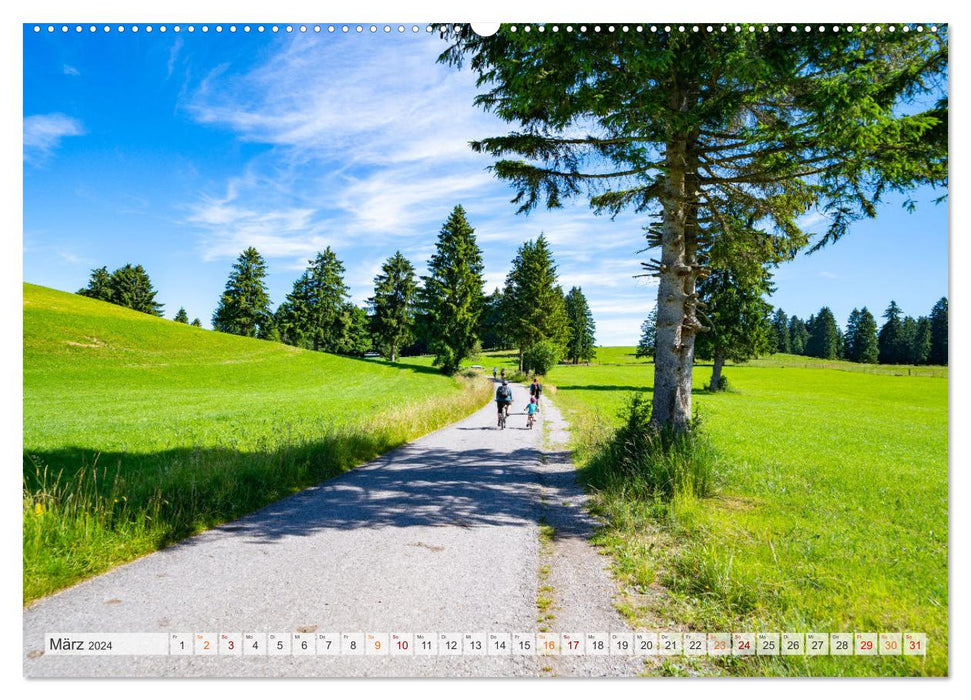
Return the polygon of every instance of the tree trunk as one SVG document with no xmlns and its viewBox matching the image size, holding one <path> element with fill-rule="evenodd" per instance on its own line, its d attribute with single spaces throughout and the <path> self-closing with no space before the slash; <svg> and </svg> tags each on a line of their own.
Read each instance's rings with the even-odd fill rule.
<svg viewBox="0 0 971 700">
<path fill-rule="evenodd" d="M 655 346 L 655 376 L 651 422 L 657 426 L 669 425 L 678 431 L 688 430 L 691 416 L 691 391 L 695 336 L 701 325 L 697 319 L 695 285 L 698 278 L 696 211 L 695 191 L 697 187 L 694 164 L 690 161 L 687 138 L 680 138 L 668 142 L 665 155 L 666 171 L 664 192 L 662 196 L 661 251 L 661 264 L 659 272 L 657 328 Z"/>
<path fill-rule="evenodd" d="M 724 354 L 720 352 L 716 352 L 715 354 L 711 379 L 709 387 L 710 391 L 719 391 L 720 389 L 721 375 L 725 360 Z"/>
<path fill-rule="evenodd" d="M 519 371 L 522 372 L 524 371 L 524 353 L 522 349 L 520 349 L 519 352 Z"/>
</svg>

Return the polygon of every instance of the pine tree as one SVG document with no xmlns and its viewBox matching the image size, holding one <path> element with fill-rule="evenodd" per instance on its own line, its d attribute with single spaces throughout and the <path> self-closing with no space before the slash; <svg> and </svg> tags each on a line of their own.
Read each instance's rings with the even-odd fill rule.
<svg viewBox="0 0 971 700">
<path fill-rule="evenodd" d="M 878 338 L 879 342 L 879 364 L 906 364 L 908 352 L 903 341 L 903 323 L 901 319 L 902 311 L 893 299 L 883 315 L 887 322 L 880 329 Z"/>
<path fill-rule="evenodd" d="M 595 355 L 595 334 L 596 328 L 593 316 L 586 298 L 579 287 L 572 287 L 565 297 L 566 312 L 569 322 L 569 336 L 567 347 L 566 357 L 575 364 L 582 362 L 589 362 Z"/>
<path fill-rule="evenodd" d="M 854 352 L 856 356 L 856 361 L 861 363 L 874 364 L 878 362 L 879 352 L 878 330 L 876 321 L 871 312 L 865 306 L 861 309 L 857 335 L 854 341 Z"/>
<path fill-rule="evenodd" d="M 141 265 L 127 264 L 112 273 L 109 282 L 111 293 L 109 300 L 113 303 L 144 313 L 161 317 L 163 305 L 155 301 L 155 296 L 158 292 L 153 288 L 147 273 Z"/>
<path fill-rule="evenodd" d="M 774 352 L 788 354 L 792 352 L 789 332 L 788 317 L 782 309 L 777 309 L 772 318 L 772 325 L 773 335 L 772 339 L 774 346 Z"/>
<path fill-rule="evenodd" d="M 948 301 L 947 297 L 942 297 L 935 305 L 930 313 L 931 335 L 931 347 L 928 362 L 934 365 L 948 365 Z"/>
<path fill-rule="evenodd" d="M 931 325 L 929 318 L 923 316 L 917 319 L 913 340 L 911 352 L 911 359 L 913 364 L 920 365 L 928 364 L 932 346 Z"/>
<path fill-rule="evenodd" d="M 691 381 L 695 336 L 705 328 L 698 313 L 696 285 L 705 274 L 707 249 L 736 224 L 730 210 L 739 206 L 778 240 L 778 253 L 791 254 L 810 243 L 797 219 L 813 206 L 830 216 L 830 226 L 817 248 L 841 238 L 855 219 L 875 216 L 882 192 L 947 183 L 947 31 L 929 32 L 763 32 L 761 26 L 734 32 L 515 32 L 506 27 L 489 37 L 478 36 L 465 25 L 453 25 L 443 32 L 450 44 L 439 60 L 459 67 L 467 58 L 484 90 L 474 101 L 520 130 L 472 143 L 473 149 L 496 157 L 493 172 L 513 185 L 521 212 L 543 203 L 554 209 L 571 197 L 588 196 L 594 210 L 618 213 L 627 209 L 657 218 L 648 227 L 648 245 L 661 251 L 646 267 L 660 279 L 657 292 L 659 318 L 651 422 L 684 431 L 691 425 Z M 923 111 L 899 107 L 924 101 L 934 105 Z"/>
<path fill-rule="evenodd" d="M 724 268 L 715 270 L 698 285 L 700 299 L 705 305 L 705 313 L 709 320 L 710 330 L 700 335 L 696 342 L 696 355 L 714 361 L 709 389 L 716 392 L 723 388 L 722 370 L 726 361 L 742 362 L 771 351 L 772 328 L 769 319 L 771 307 L 763 298 L 771 293 L 770 274 L 766 266 L 752 264 L 740 259 Z"/>
<path fill-rule="evenodd" d="M 900 362 L 904 364 L 916 364 L 914 356 L 916 329 L 917 331 L 917 322 L 912 316 L 905 316 L 901 323 L 900 347 L 899 352 Z"/>
<path fill-rule="evenodd" d="M 635 358 L 650 357 L 653 361 L 655 352 L 657 317 L 657 308 L 655 307 L 649 314 L 647 318 L 641 325 L 641 334 L 638 345 L 635 351 Z"/>
<path fill-rule="evenodd" d="M 191 324 L 192 326 L 196 327 L 201 328 L 201 322 L 199 318 L 194 318 Z"/>
<path fill-rule="evenodd" d="M 112 302 L 111 276 L 108 272 L 105 266 L 92 270 L 87 287 L 83 288 L 77 292 L 77 294 L 108 302 Z"/>
<path fill-rule="evenodd" d="M 848 318 L 846 330 L 844 334 L 844 338 L 845 358 L 851 361 L 858 362 L 855 356 L 855 340 L 858 333 L 858 329 L 860 318 L 860 311 L 854 307 Z"/>
<path fill-rule="evenodd" d="M 413 323 L 413 299 L 417 286 L 414 266 L 397 250 L 394 255 L 385 262 L 380 273 L 374 279 L 374 295 L 368 301 L 372 316 L 371 326 L 375 341 L 382 354 L 393 362 L 397 361 L 400 350 L 409 340 Z"/>
<path fill-rule="evenodd" d="M 483 264 L 481 251 L 477 245 L 473 229 L 467 221 L 464 209 L 459 205 L 454 208 L 439 233 L 435 251 L 428 263 L 428 275 L 422 278 L 420 306 L 426 319 L 431 349 L 435 354 L 434 364 L 441 367 L 442 371 L 449 374 L 456 372 L 461 362 L 472 354 L 478 343 L 477 333 L 484 300 L 482 289 Z"/>
<path fill-rule="evenodd" d="M 504 328 L 519 351 L 520 370 L 524 370 L 524 355 L 538 342 L 548 340 L 561 349 L 562 356 L 569 338 L 570 327 L 563 293 L 557 282 L 556 266 L 545 236 L 541 234 L 535 241 L 526 241 L 518 250 L 506 279 L 504 291 Z"/>
<path fill-rule="evenodd" d="M 809 336 L 806 344 L 805 351 L 808 356 L 824 359 L 835 359 L 839 358 L 840 334 L 834 316 L 829 308 L 824 306 L 820 310 L 818 314 L 812 317 L 807 325 Z"/>
<path fill-rule="evenodd" d="M 807 326 L 802 320 L 795 316 L 791 316 L 789 323 L 789 331 L 792 353 L 796 355 L 806 355 L 806 343 L 808 342 L 809 334 Z"/>
<path fill-rule="evenodd" d="M 187 324 L 189 323 L 188 317 L 184 307 L 180 307 L 173 320 L 180 323 Z"/>
<path fill-rule="evenodd" d="M 233 267 L 212 319 L 213 329 L 222 332 L 250 337 L 261 337 L 266 334 L 272 316 L 271 305 L 265 282 L 267 270 L 265 261 L 255 248 L 249 247 L 241 253 Z"/>
<path fill-rule="evenodd" d="M 847 359 L 854 362 L 871 364 L 877 362 L 879 350 L 877 332 L 877 326 L 874 318 L 867 308 L 863 306 L 861 310 L 853 309 L 848 322 L 845 342 Z"/>
<path fill-rule="evenodd" d="M 309 262 L 308 269 L 296 280 L 291 291 L 277 310 L 275 322 L 285 343 L 315 350 L 334 353 L 339 352 L 345 333 L 345 306 L 349 288 L 343 282 L 344 266 L 329 246 Z"/>
</svg>

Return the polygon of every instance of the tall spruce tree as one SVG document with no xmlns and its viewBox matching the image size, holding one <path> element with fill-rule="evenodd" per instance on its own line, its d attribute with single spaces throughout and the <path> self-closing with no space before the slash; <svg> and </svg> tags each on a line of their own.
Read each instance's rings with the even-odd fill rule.
<svg viewBox="0 0 971 700">
<path fill-rule="evenodd" d="M 700 335 L 696 342 L 696 355 L 713 361 L 712 373 L 709 385 L 711 391 L 723 389 L 722 372 L 726 360 L 741 362 L 770 352 L 772 348 L 772 329 L 769 317 L 772 308 L 763 298 L 772 291 L 768 266 L 747 264 L 741 258 L 734 263 L 714 271 L 699 283 L 698 290 L 711 330 Z"/>
<path fill-rule="evenodd" d="M 180 323 L 187 324 L 189 323 L 188 317 L 184 307 L 180 307 L 173 320 Z"/>
<path fill-rule="evenodd" d="M 336 354 L 342 346 L 346 326 L 345 305 L 347 301 L 348 289 L 343 280 L 344 266 L 329 246 L 309 262 L 308 268 L 295 282 L 292 290 L 277 310 L 275 321 L 284 343 Z"/>
<path fill-rule="evenodd" d="M 878 327 L 875 318 L 865 305 L 861 310 L 857 335 L 854 341 L 854 351 L 856 355 L 856 361 L 863 363 L 874 364 L 878 362 L 879 354 Z"/>
<path fill-rule="evenodd" d="M 381 272 L 374 278 L 374 295 L 367 301 L 371 311 L 371 327 L 374 339 L 380 352 L 393 362 L 397 361 L 400 350 L 410 340 L 413 321 L 413 299 L 417 286 L 417 281 L 414 266 L 397 250 L 382 266 Z"/>
<path fill-rule="evenodd" d="M 92 270 L 87 287 L 80 289 L 77 294 L 108 302 L 112 302 L 111 276 L 108 272 L 105 266 Z"/>
<path fill-rule="evenodd" d="M 873 364 L 877 362 L 879 350 L 877 332 L 877 326 L 874 318 L 865 305 L 861 310 L 853 309 L 849 317 L 845 339 L 845 348 L 846 358 L 853 362 Z"/>
<path fill-rule="evenodd" d="M 493 172 L 513 185 L 521 212 L 542 202 L 552 209 L 571 197 L 589 195 L 593 209 L 615 213 L 628 209 L 657 217 L 648 228 L 648 245 L 661 253 L 647 268 L 659 278 L 657 348 L 651 423 L 687 430 L 691 420 L 691 383 L 695 336 L 705 328 L 698 314 L 696 282 L 707 272 L 703 260 L 709 245 L 734 224 L 728 212 L 738 205 L 754 215 L 755 224 L 778 235 L 781 247 L 792 252 L 810 242 L 796 220 L 812 206 L 830 216 L 830 226 L 816 248 L 841 238 L 855 219 L 876 215 L 876 204 L 887 189 L 906 190 L 922 183 L 947 184 L 947 27 L 935 32 L 770 32 L 747 26 L 736 32 L 517 32 L 506 26 L 487 38 L 464 26 L 454 26 L 443 32 L 449 45 L 439 60 L 459 67 L 467 58 L 485 90 L 474 101 L 521 130 L 472 143 L 473 149 L 497 157 Z M 901 104 L 921 97 L 935 103 L 928 110 L 901 109 Z"/>
<path fill-rule="evenodd" d="M 893 299 L 883 315 L 886 321 L 879 331 L 878 339 L 879 343 L 879 354 L 878 359 L 880 364 L 903 364 L 907 362 L 909 353 L 904 338 L 902 311 Z"/>
<path fill-rule="evenodd" d="M 557 283 L 556 266 L 545 235 L 541 234 L 535 241 L 529 240 L 522 244 L 512 262 L 503 294 L 505 330 L 519 350 L 519 369 L 524 371 L 524 357 L 534 344 L 545 340 L 560 348 L 560 355 L 563 356 L 569 338 L 570 326 L 562 290 Z"/>
<path fill-rule="evenodd" d="M 232 269 L 212 319 L 213 329 L 221 332 L 250 337 L 261 337 L 265 335 L 272 320 L 271 304 L 265 281 L 267 270 L 266 262 L 255 248 L 249 246 L 238 257 Z"/>
<path fill-rule="evenodd" d="M 595 344 L 596 325 L 588 303 L 580 287 L 572 287 L 565 297 L 566 312 L 569 322 L 569 336 L 567 347 L 566 357 L 575 364 L 582 362 L 589 362 L 596 355 Z"/>
<path fill-rule="evenodd" d="M 917 323 L 915 319 L 909 315 L 904 317 L 901 323 L 900 351 L 900 362 L 907 364 L 916 364 L 914 354 Z"/>
<path fill-rule="evenodd" d="M 656 307 L 651 310 L 646 320 L 640 326 L 641 334 L 635 353 L 635 358 L 650 357 L 653 361 L 655 353 L 657 322 L 657 309 Z"/>
<path fill-rule="evenodd" d="M 434 364 L 441 367 L 442 371 L 449 374 L 454 373 L 464 359 L 471 356 L 477 344 L 477 334 L 483 303 L 483 270 L 482 253 L 477 244 L 473 229 L 466 218 L 465 210 L 459 204 L 452 211 L 439 233 L 435 251 L 428 263 L 428 275 L 422 277 L 423 284 L 420 291 L 420 306 L 428 328 L 430 349 L 435 355 Z"/>
<path fill-rule="evenodd" d="M 948 365 L 948 301 L 947 297 L 942 297 L 934 306 L 930 313 L 931 335 L 931 347 L 928 362 L 934 365 Z"/>
<path fill-rule="evenodd" d="M 787 316 L 781 308 L 776 310 L 772 317 L 772 339 L 774 347 L 773 352 L 788 354 L 792 352 L 789 331 L 789 321 Z"/>
<path fill-rule="evenodd" d="M 931 350 L 932 340 L 930 318 L 922 316 L 917 319 L 914 335 L 912 342 L 911 357 L 913 364 L 920 365 L 928 364 Z"/>
<path fill-rule="evenodd" d="M 844 333 L 844 346 L 846 359 L 853 361 L 859 361 L 854 358 L 854 342 L 860 318 L 860 311 L 854 307 L 849 316 L 846 329 Z"/>
<path fill-rule="evenodd" d="M 809 336 L 806 343 L 805 352 L 808 356 L 824 359 L 836 359 L 840 357 L 840 333 L 833 314 L 829 308 L 824 306 L 820 309 L 819 313 L 811 317 L 807 327 Z"/>
</svg>

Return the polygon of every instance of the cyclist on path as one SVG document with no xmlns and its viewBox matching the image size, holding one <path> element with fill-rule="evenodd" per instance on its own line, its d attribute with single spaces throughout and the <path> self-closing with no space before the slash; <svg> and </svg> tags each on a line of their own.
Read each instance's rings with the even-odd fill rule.
<svg viewBox="0 0 971 700">
<path fill-rule="evenodd" d="M 496 393 L 496 400 L 498 411 L 500 418 L 504 415 L 508 416 L 508 409 L 512 402 L 513 398 L 511 387 L 507 383 L 505 379 L 503 379 Z"/>
</svg>

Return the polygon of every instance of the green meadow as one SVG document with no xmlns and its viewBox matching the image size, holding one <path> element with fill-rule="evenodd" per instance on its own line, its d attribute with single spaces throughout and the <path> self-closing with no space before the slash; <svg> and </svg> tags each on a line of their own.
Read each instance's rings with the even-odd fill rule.
<svg viewBox="0 0 971 700">
<path fill-rule="evenodd" d="M 256 509 L 359 464 L 409 440 L 447 424 L 482 406 L 492 389 L 486 382 L 444 376 L 424 363 L 400 364 L 327 355 L 264 341 L 206 331 L 71 294 L 24 283 L 24 424 L 23 429 L 24 603 L 195 533 Z"/>
<path fill-rule="evenodd" d="M 604 523 L 595 540 L 610 554 L 622 589 L 617 605 L 637 628 L 712 631 L 926 632 L 927 657 L 847 657 L 669 658 L 650 673 L 752 675 L 948 675 L 948 587 L 947 368 L 861 366 L 780 355 L 725 368 L 731 390 L 713 395 L 704 391 L 711 367 L 695 367 L 693 401 L 716 457 L 716 496 L 661 502 L 614 484 L 606 488 L 589 467 L 620 421 L 619 413 L 634 392 L 650 397 L 654 367 L 627 348 L 601 348 L 591 366 L 560 365 L 543 381 L 572 424 L 576 458 Z M 459 419 L 491 398 L 491 383 L 440 375 L 427 356 L 400 363 L 346 358 L 198 329 L 71 294 L 24 284 L 24 603 L 323 481 L 408 440 Z M 488 353 L 477 359 L 489 376 L 493 366 L 513 369 L 516 355 Z"/>
<path fill-rule="evenodd" d="M 929 641 L 927 657 L 779 657 L 711 659 L 696 663 L 681 659 L 666 662 L 653 672 L 746 675 L 948 675 L 948 392 L 946 368 L 868 367 L 839 362 L 817 363 L 802 357 L 778 355 L 756 362 L 725 367 L 731 391 L 711 395 L 701 388 L 710 380 L 711 366 L 695 366 L 693 401 L 716 456 L 717 496 L 703 499 L 683 498 L 668 504 L 650 500 L 618 487 L 598 490 L 594 502 L 606 521 L 596 540 L 610 552 L 624 591 L 618 607 L 640 628 L 709 631 L 925 632 Z M 653 364 L 633 358 L 633 348 L 600 348 L 592 366 L 558 366 L 546 380 L 556 387 L 555 399 L 573 425 L 579 465 L 590 464 L 632 392 L 651 393 Z"/>
</svg>

